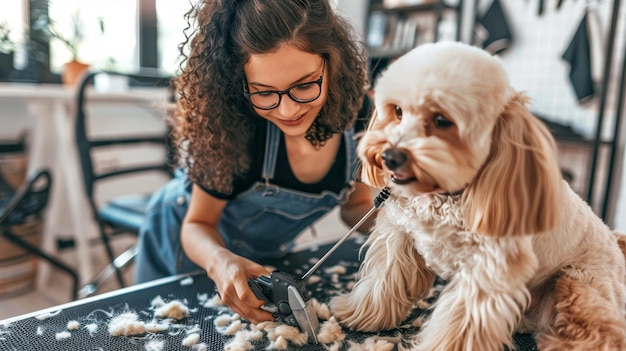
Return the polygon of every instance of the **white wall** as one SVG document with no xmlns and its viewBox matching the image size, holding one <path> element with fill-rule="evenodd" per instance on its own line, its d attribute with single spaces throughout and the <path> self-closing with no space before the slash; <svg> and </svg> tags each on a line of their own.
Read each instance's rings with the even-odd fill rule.
<svg viewBox="0 0 626 351">
<path fill-rule="evenodd" d="M 588 104 L 581 105 L 576 99 L 568 77 L 570 66 L 560 57 L 565 51 L 583 16 L 587 1 L 564 1 L 563 5 L 557 12 L 554 1 L 545 0 L 548 8 L 542 16 L 537 16 L 537 1 L 510 1 L 502 2 L 509 15 L 516 39 L 510 49 L 501 56 L 509 73 L 512 83 L 516 88 L 527 91 L 533 99 L 533 106 L 536 110 L 554 118 L 555 121 L 570 125 L 582 134 L 593 137 L 595 130 L 598 105 L 598 97 Z M 603 42 L 599 43 L 601 56 L 596 62 L 596 71 L 601 78 L 610 21 L 611 1 L 604 1 L 595 9 L 600 22 Z M 604 136 L 609 137 L 613 128 L 613 119 L 605 125 Z M 615 89 L 609 104 L 608 115 L 614 115 Z"/>
</svg>

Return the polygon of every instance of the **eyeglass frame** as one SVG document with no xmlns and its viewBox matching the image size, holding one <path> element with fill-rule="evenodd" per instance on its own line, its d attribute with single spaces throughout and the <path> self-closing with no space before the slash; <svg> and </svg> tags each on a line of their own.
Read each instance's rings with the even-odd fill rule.
<svg viewBox="0 0 626 351">
<path fill-rule="evenodd" d="M 321 96 L 323 79 L 325 71 L 325 66 L 326 60 L 323 60 L 323 64 L 322 71 L 320 76 L 317 80 L 308 82 L 300 83 L 294 85 L 284 90 L 267 90 L 259 91 L 251 93 L 248 91 L 246 78 L 244 77 L 243 87 L 244 91 L 243 94 L 250 102 L 255 108 L 262 110 L 270 110 L 274 109 L 278 107 L 282 101 L 282 96 L 286 94 L 289 98 L 298 103 L 308 103 L 312 102 L 316 100 Z M 316 84 L 320 87 L 318 95 L 315 98 L 302 100 L 297 98 L 292 95 L 290 91 L 295 88 L 305 85 L 309 85 L 311 84 Z M 268 108 L 266 107 L 257 107 L 252 100 L 251 96 L 258 94 L 266 94 L 268 93 L 274 93 L 278 94 L 278 102 L 273 106 Z"/>
</svg>

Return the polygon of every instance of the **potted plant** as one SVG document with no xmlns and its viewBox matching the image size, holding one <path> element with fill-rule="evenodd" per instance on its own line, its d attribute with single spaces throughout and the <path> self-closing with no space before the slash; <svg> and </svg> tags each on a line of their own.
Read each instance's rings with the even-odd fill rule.
<svg viewBox="0 0 626 351">
<path fill-rule="evenodd" d="M 33 28 L 43 34 L 50 40 L 57 40 L 61 42 L 71 54 L 71 60 L 65 64 L 61 77 L 64 84 L 74 86 L 84 72 L 88 70 L 90 66 L 86 63 L 80 61 L 79 56 L 79 50 L 84 38 L 84 28 L 79 11 L 75 11 L 70 17 L 69 30 L 62 31 L 58 24 L 53 21 L 46 15 L 39 16 Z M 103 25 L 101 22 L 101 29 L 103 29 Z"/>
<path fill-rule="evenodd" d="M 11 31 L 8 22 L 4 21 L 0 23 L 0 80 L 3 80 L 9 77 L 10 74 L 13 70 L 13 64 L 14 54 L 17 44 L 10 38 Z"/>
</svg>

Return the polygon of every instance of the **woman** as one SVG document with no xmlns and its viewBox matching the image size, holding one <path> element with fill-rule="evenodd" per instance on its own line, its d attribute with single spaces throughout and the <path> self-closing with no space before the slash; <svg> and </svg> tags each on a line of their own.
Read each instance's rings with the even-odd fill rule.
<svg viewBox="0 0 626 351">
<path fill-rule="evenodd" d="M 214 282 L 223 302 L 243 317 L 254 323 L 273 319 L 271 314 L 259 308 L 264 302 L 255 297 L 247 285 L 247 279 L 270 274 L 259 262 L 268 257 L 281 257 L 293 247 L 293 239 L 303 230 L 336 206 L 341 204 L 341 218 L 351 227 L 373 206 L 370 187 L 353 182 L 355 151 L 352 128 L 363 100 L 367 83 L 365 58 L 346 21 L 336 15 L 327 0 L 205 0 L 187 14 L 188 22 L 196 25 L 186 43 L 191 49 L 183 62 L 181 74 L 176 84 L 180 97 L 173 120 L 174 139 L 185 166 L 185 174 L 179 174 L 154 196 L 144 230 L 140 235 L 140 251 L 137 258 L 136 283 L 178 273 L 204 269 Z"/>
</svg>

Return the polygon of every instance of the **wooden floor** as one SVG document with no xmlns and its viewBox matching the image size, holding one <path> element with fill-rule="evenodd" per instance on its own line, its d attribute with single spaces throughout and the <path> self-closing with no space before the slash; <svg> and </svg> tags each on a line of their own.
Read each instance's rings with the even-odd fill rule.
<svg viewBox="0 0 626 351">
<path fill-rule="evenodd" d="M 0 320 L 28 313 L 71 301 L 71 293 L 72 281 L 67 274 L 53 269 L 49 279 L 45 287 L 38 289 L 31 288 L 30 291 L 0 295 Z M 335 210 L 320 221 L 315 227 L 315 232 L 308 230 L 298 239 L 297 243 L 303 245 L 314 241 L 327 242 L 336 240 L 345 234 L 349 228 L 339 220 L 338 210 Z M 92 265 L 97 271 L 106 265 L 105 253 L 102 246 L 98 245 L 91 248 Z M 117 239 L 114 245 L 118 253 L 133 244 L 134 239 L 128 237 Z M 70 265 L 77 261 L 73 250 L 69 249 L 60 255 L 64 262 Z M 97 293 L 108 292 L 119 288 L 114 279 L 109 279 Z M 132 268 L 125 270 L 125 277 L 127 282 L 132 282 Z"/>
<path fill-rule="evenodd" d="M 56 269 L 52 268 L 47 284 L 39 289 L 36 289 L 34 279 L 26 291 L 19 289 L 9 289 L 8 293 L 0 294 L 0 320 L 72 301 L 72 290 L 73 282 L 67 273 Z M 104 247 L 100 245 L 94 245 L 90 250 L 92 261 L 92 266 L 94 270 L 100 271 L 107 263 L 105 256 Z M 114 245 L 116 252 L 122 252 L 133 244 L 135 239 L 131 237 L 120 238 L 115 239 Z M 66 252 L 61 252 L 60 257 L 65 263 L 73 267 L 72 261 L 77 263 L 76 254 L 72 249 L 66 249 Z M 102 293 L 120 288 L 115 279 L 111 278 L 104 283 L 97 293 Z M 132 265 L 123 271 L 127 282 L 132 282 Z"/>
</svg>

